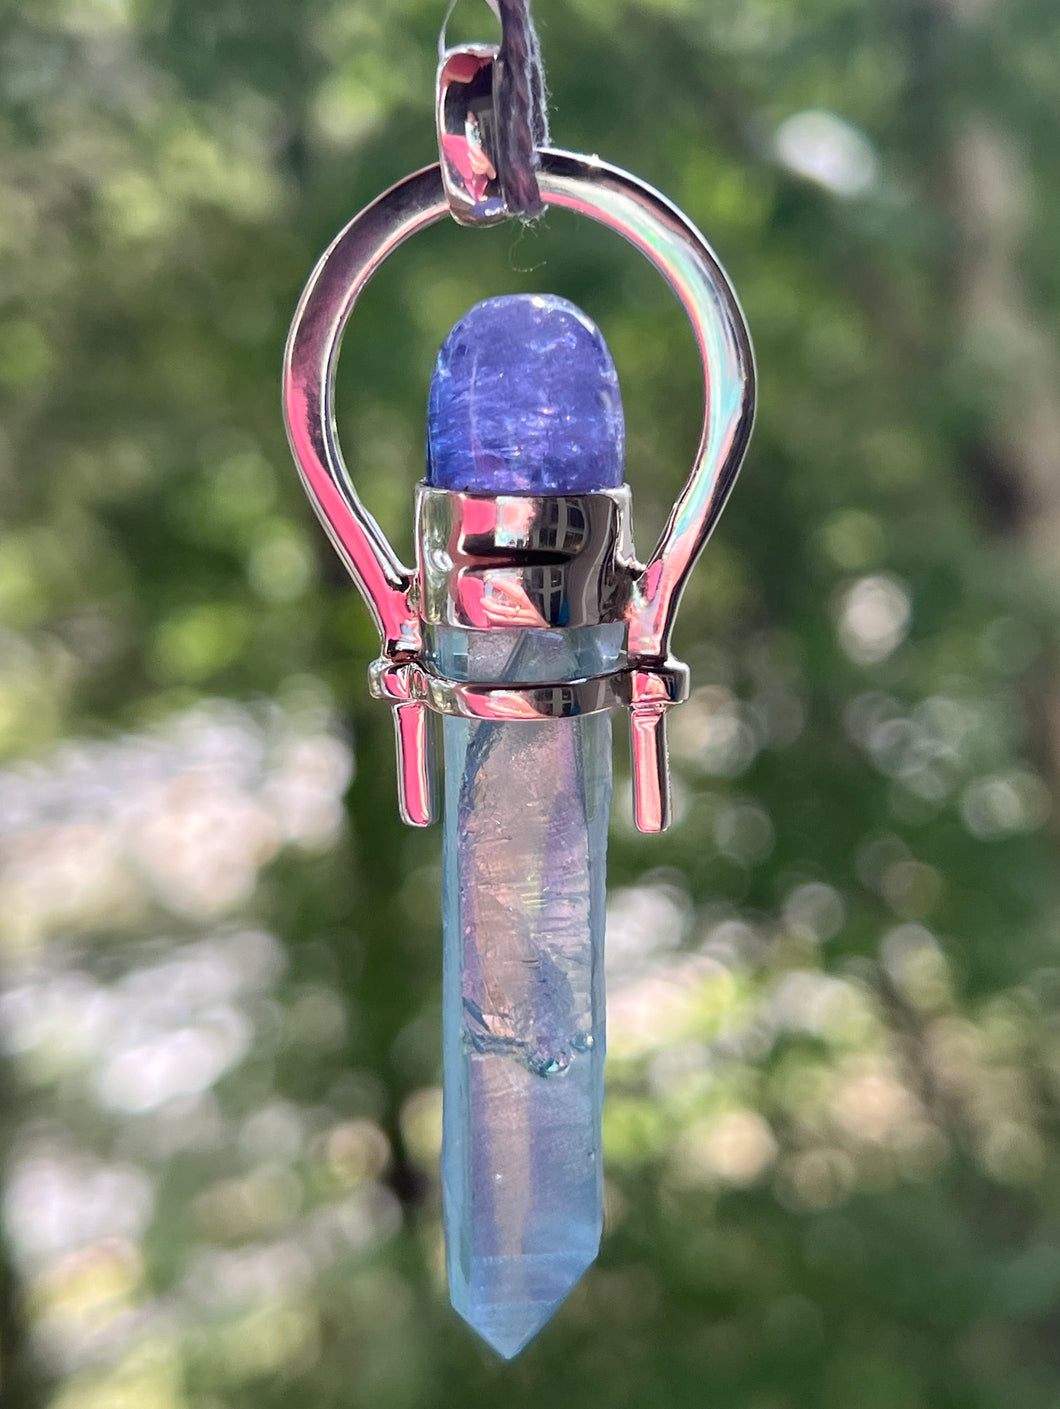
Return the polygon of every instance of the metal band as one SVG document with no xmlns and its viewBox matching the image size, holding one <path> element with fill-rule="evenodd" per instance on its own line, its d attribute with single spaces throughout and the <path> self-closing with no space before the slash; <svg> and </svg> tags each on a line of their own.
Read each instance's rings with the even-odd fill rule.
<svg viewBox="0 0 1060 1409">
<path fill-rule="evenodd" d="M 577 495 L 533 496 L 491 496 L 441 490 L 421 484 L 417 491 L 417 541 L 419 556 L 420 614 L 423 622 L 479 629 L 573 627 L 623 620 L 633 578 L 629 489 Z"/>
<path fill-rule="evenodd" d="M 659 712 L 688 698 L 689 676 L 687 666 L 673 660 L 649 666 L 640 664 L 602 675 L 561 683 L 515 685 L 459 682 L 440 675 L 418 660 L 397 662 L 384 658 L 374 662 L 368 671 L 372 696 L 397 704 L 420 702 L 439 714 L 481 720 L 506 721 L 529 721 L 577 717 L 617 707 L 636 708 L 642 705 Z"/>
</svg>

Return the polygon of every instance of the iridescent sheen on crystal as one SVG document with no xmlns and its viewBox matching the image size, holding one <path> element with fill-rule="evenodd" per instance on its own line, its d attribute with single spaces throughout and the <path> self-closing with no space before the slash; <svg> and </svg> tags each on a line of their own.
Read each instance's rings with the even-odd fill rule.
<svg viewBox="0 0 1060 1409">
<path fill-rule="evenodd" d="M 606 842 L 612 775 L 610 718 L 602 713 L 574 719 L 501 723 L 450 718 L 443 720 L 446 780 L 444 855 L 445 887 L 443 1187 L 450 1291 L 454 1307 L 503 1357 L 514 1356 L 547 1321 L 597 1254 L 602 1224 L 601 1122 L 605 1036 L 603 970 Z M 440 627 L 436 633 L 436 666 L 452 677 L 482 681 L 570 679 L 611 669 L 623 648 L 621 624 L 562 631 L 470 631 Z"/>
</svg>

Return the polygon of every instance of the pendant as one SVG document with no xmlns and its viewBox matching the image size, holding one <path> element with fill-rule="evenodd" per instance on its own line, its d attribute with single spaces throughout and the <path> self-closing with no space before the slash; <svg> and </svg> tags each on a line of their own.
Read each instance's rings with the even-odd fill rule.
<svg viewBox="0 0 1060 1409">
<path fill-rule="evenodd" d="M 343 332 L 366 281 L 398 244 L 449 214 L 470 227 L 508 218 L 503 186 L 489 152 L 495 48 L 474 45 L 442 55 L 438 102 L 441 163 L 405 178 L 352 220 L 319 261 L 296 311 L 284 365 L 284 406 L 292 450 L 312 503 L 381 630 L 382 655 L 370 668 L 371 692 L 395 708 L 400 813 L 413 826 L 434 820 L 434 715 L 440 715 L 444 763 L 444 1075 L 443 1202 L 452 1305 L 500 1355 L 511 1358 L 541 1329 L 597 1255 L 602 1225 L 601 1124 L 605 1035 L 603 971 L 606 841 L 611 791 L 611 708 L 630 711 L 635 823 L 642 832 L 660 831 L 670 820 L 665 715 L 688 693 L 688 670 L 668 653 L 680 592 L 724 505 L 746 449 L 753 417 L 754 371 L 747 327 L 728 280 L 704 237 L 673 204 L 631 175 L 594 158 L 541 149 L 537 177 L 544 202 L 583 214 L 621 233 L 666 277 L 692 321 L 704 370 L 705 426 L 692 471 L 648 563 L 636 560 L 624 474 L 622 406 L 614 366 L 598 328 L 572 304 L 552 296 L 508 296 L 480 303 L 452 330 L 441 351 L 429 393 L 428 466 L 416 495 L 417 567 L 404 568 L 357 496 L 337 443 L 333 410 L 335 364 Z"/>
</svg>

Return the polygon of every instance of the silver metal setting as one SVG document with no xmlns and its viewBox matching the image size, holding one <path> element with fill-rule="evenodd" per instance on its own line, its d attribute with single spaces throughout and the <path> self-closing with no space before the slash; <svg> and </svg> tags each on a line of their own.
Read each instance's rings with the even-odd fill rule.
<svg viewBox="0 0 1060 1409">
<path fill-rule="evenodd" d="M 629 488 L 574 496 L 486 495 L 446 491 L 420 484 L 417 488 L 417 542 L 419 555 L 420 613 L 423 622 L 483 629 L 506 627 L 575 627 L 623 620 L 637 569 L 632 560 Z"/>
<path fill-rule="evenodd" d="M 493 225 L 509 217 L 505 193 L 497 170 L 493 95 L 498 64 L 499 47 L 491 45 L 467 45 L 445 51 L 440 58 L 437 77 L 437 125 L 443 186 L 451 215 L 461 225 Z"/>
<path fill-rule="evenodd" d="M 531 564 L 520 547 L 493 567 L 478 563 L 466 528 L 466 505 L 426 509 L 425 531 L 433 552 L 443 538 L 453 569 L 424 558 L 416 571 L 404 567 L 357 495 L 338 446 L 333 405 L 335 369 L 343 331 L 362 289 L 397 246 L 455 210 L 453 172 L 435 165 L 405 178 L 356 216 L 326 251 L 303 294 L 290 333 L 284 367 L 284 410 L 294 458 L 318 515 L 372 612 L 382 638 L 383 660 L 373 667 L 373 689 L 397 707 L 400 801 L 404 819 L 421 826 L 433 819 L 431 737 L 426 710 L 495 719 L 556 717 L 557 711 L 624 704 L 631 709 L 635 821 L 642 831 L 661 830 L 670 815 L 664 718 L 681 696 L 672 683 L 684 669 L 669 659 L 670 637 L 683 587 L 727 500 L 749 440 L 754 410 L 754 365 L 746 323 L 727 278 L 705 237 L 671 202 L 636 177 L 595 159 L 547 149 L 540 152 L 539 186 L 546 203 L 594 219 L 622 235 L 666 277 L 692 322 L 704 370 L 705 413 L 701 441 L 689 476 L 647 565 L 636 565 L 620 528 L 613 558 L 604 552 L 597 586 L 580 576 L 578 553 L 568 551 L 553 564 Z M 545 578 L 530 571 L 533 566 L 561 567 L 557 600 L 588 621 L 593 610 L 621 613 L 627 623 L 627 665 L 609 687 L 574 681 L 574 687 L 456 686 L 433 675 L 421 658 L 425 619 L 469 621 L 468 583 L 493 583 L 502 598 L 505 573 L 518 617 L 522 591 L 545 623 L 555 626 Z M 508 617 L 482 626 L 530 624 Z M 593 526 L 592 543 L 604 542 L 608 533 Z M 476 223 L 473 200 L 463 211 Z M 454 592 L 452 574 L 465 573 Z M 446 124 L 460 108 L 447 107 Z"/>
<path fill-rule="evenodd" d="M 455 681 L 437 673 L 422 660 L 395 663 L 383 657 L 373 663 L 368 672 L 372 696 L 392 703 L 421 702 L 442 715 L 499 721 L 535 721 L 586 715 L 615 707 L 665 709 L 688 698 L 689 670 L 682 662 L 670 661 L 656 667 L 627 666 L 606 674 L 559 683 L 516 685 L 490 685 Z"/>
</svg>

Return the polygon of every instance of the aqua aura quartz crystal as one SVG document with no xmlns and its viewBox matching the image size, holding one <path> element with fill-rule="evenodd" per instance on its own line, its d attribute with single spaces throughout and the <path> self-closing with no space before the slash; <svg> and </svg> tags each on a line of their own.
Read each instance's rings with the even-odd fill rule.
<svg viewBox="0 0 1060 1409">
<path fill-rule="evenodd" d="M 444 1082 L 443 1193 L 449 1282 L 453 1306 L 499 1354 L 512 1357 L 539 1331 L 597 1255 L 602 1225 L 601 1122 L 605 1039 L 603 961 L 606 843 L 612 776 L 610 718 L 603 713 L 570 719 L 500 722 L 445 718 Z M 453 330 L 440 353 L 430 394 L 428 482 L 436 487 L 478 493 L 581 493 L 615 487 L 623 475 L 623 417 L 614 365 L 598 330 L 579 310 L 557 297 L 515 296 L 480 303 Z M 607 624 L 559 630 L 435 628 L 434 666 L 452 678 L 486 682 L 560 681 L 608 671 L 622 658 L 624 625 Z"/>
</svg>

